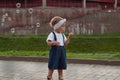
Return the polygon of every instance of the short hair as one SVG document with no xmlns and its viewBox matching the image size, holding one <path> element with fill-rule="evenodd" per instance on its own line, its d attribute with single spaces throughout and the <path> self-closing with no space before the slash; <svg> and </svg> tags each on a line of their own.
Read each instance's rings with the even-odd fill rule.
<svg viewBox="0 0 120 80">
<path fill-rule="evenodd" d="M 63 18 L 59 16 L 56 16 L 52 18 L 49 24 L 51 25 L 49 26 L 53 28 L 55 24 L 57 24 L 60 20 L 64 19 Z"/>
</svg>

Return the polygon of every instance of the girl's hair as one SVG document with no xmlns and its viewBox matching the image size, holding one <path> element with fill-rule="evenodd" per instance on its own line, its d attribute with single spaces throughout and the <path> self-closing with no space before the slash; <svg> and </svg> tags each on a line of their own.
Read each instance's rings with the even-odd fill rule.
<svg viewBox="0 0 120 80">
<path fill-rule="evenodd" d="M 57 24 L 60 20 L 64 19 L 63 18 L 59 16 L 56 16 L 52 18 L 50 22 L 50 27 L 52 27 L 53 28 L 55 24 Z"/>
</svg>

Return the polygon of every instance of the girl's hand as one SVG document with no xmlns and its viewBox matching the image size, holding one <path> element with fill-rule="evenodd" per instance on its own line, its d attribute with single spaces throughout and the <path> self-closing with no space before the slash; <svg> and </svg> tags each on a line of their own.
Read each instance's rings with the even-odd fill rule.
<svg viewBox="0 0 120 80">
<path fill-rule="evenodd" d="M 59 46 L 61 44 L 59 42 L 55 41 L 48 40 L 47 44 L 50 46 Z"/>
<path fill-rule="evenodd" d="M 60 43 L 56 41 L 52 41 L 52 45 L 60 46 L 58 45 L 60 45 Z"/>
<path fill-rule="evenodd" d="M 68 37 L 69 39 L 73 37 L 74 34 L 73 33 L 69 33 Z"/>
<path fill-rule="evenodd" d="M 68 45 L 70 41 L 70 40 L 73 36 L 74 34 L 73 33 L 69 33 L 66 41 L 65 40 L 65 45 Z"/>
</svg>

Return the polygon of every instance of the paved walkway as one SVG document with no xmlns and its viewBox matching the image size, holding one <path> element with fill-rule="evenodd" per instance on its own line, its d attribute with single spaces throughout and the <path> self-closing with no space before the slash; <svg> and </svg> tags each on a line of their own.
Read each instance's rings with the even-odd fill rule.
<svg viewBox="0 0 120 80">
<path fill-rule="evenodd" d="M 36 62 L 32 62 L 16 61 L 4 61 L 0 60 L 0 80 L 46 80 L 47 71 L 48 71 L 47 67 L 47 63 Z M 67 80 L 120 80 L 120 66 L 113 66 L 97 65 L 81 64 L 68 64 L 68 68 L 65 72 L 64 70 L 64 79 Z M 57 77 L 57 71 L 55 71 L 53 76 L 54 80 L 58 80 Z"/>
</svg>

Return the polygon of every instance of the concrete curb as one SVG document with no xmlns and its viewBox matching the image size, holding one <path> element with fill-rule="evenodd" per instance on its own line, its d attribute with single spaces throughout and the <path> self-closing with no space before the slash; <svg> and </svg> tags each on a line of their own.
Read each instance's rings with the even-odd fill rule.
<svg viewBox="0 0 120 80">
<path fill-rule="evenodd" d="M 120 60 L 102 60 L 88 59 L 67 59 L 68 64 L 69 63 L 82 64 L 92 64 L 105 65 L 115 65 L 120 66 Z M 40 62 L 47 62 L 48 60 L 48 58 L 46 57 L 31 57 L 25 56 L 27 57 L 19 56 L 0 56 L 0 60 L 14 61 L 27 61 Z"/>
</svg>

